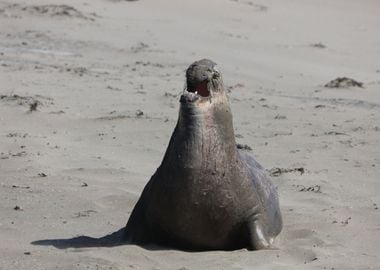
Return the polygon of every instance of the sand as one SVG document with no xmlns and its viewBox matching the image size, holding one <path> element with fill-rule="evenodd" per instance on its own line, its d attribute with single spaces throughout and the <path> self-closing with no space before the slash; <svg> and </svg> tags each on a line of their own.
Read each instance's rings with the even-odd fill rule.
<svg viewBox="0 0 380 270">
<path fill-rule="evenodd" d="M 304 269 L 379 269 L 380 261 L 380 147 L 380 34 L 380 4 L 374 0 L 355 1 L 351 0 L 279 0 L 257 1 L 239 0 L 181 1 L 157 0 L 123 1 L 93 0 L 89 1 L 9 0 L 0 3 L 0 269 Z M 132 245 L 116 244 L 117 235 L 106 236 L 123 228 L 144 186 L 160 163 L 177 119 L 180 94 L 184 86 L 184 71 L 191 62 L 207 57 L 218 63 L 228 89 L 238 143 L 249 146 L 260 163 L 274 174 L 273 180 L 278 188 L 285 227 L 275 243 L 277 249 L 252 252 L 244 249 L 235 251 L 189 252 L 157 248 L 152 250 Z M 324 85 L 339 77 L 347 77 L 364 84 L 331 88 Z"/>
</svg>

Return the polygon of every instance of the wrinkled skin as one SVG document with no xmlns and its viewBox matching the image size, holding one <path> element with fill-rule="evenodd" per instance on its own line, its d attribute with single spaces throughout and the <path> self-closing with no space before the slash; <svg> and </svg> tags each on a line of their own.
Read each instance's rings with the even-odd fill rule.
<svg viewBox="0 0 380 270">
<path fill-rule="evenodd" d="M 126 227 L 125 239 L 130 243 L 142 245 L 155 244 L 190 250 L 228 250 L 247 248 L 252 250 L 270 248 L 275 237 L 281 232 L 282 222 L 277 193 L 266 172 L 251 156 L 237 149 L 233 129 L 232 116 L 220 73 L 216 69 L 216 64 L 209 60 L 203 59 L 192 64 L 186 72 L 187 88 L 181 97 L 181 104 L 178 121 L 161 165 L 151 178 L 132 212 Z"/>
</svg>

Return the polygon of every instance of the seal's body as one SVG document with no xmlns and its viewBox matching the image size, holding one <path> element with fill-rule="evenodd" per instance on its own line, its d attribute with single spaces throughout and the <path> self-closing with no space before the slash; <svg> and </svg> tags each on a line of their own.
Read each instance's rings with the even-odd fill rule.
<svg viewBox="0 0 380 270">
<path fill-rule="evenodd" d="M 228 250 L 241 248 L 258 249 L 269 248 L 275 237 L 281 231 L 282 223 L 277 193 L 266 172 L 252 157 L 236 148 L 231 112 L 220 75 L 214 62 L 205 59 L 193 63 L 187 70 L 187 88 L 181 97 L 181 105 L 178 121 L 162 163 L 150 180 L 132 212 L 126 227 L 126 241 L 141 245 L 150 243 L 194 250 L 211 250 L 215 249 Z"/>
</svg>

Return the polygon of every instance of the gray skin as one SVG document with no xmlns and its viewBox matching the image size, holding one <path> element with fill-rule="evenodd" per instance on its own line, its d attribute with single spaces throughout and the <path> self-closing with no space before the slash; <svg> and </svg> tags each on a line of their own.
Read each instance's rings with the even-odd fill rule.
<svg viewBox="0 0 380 270">
<path fill-rule="evenodd" d="M 181 96 L 179 118 L 165 155 L 161 164 L 146 186 L 132 212 L 126 227 L 125 238 L 129 243 L 138 245 L 155 244 L 189 250 L 230 250 L 242 248 L 253 250 L 269 248 L 282 228 L 282 221 L 276 189 L 270 180 L 266 171 L 253 157 L 237 149 L 235 139 L 231 112 L 220 74 L 214 62 L 205 59 L 192 63 L 186 72 L 187 88 Z"/>
</svg>

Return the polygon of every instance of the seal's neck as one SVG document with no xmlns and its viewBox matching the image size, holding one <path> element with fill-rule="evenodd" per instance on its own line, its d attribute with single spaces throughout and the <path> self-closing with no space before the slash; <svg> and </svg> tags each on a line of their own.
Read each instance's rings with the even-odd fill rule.
<svg viewBox="0 0 380 270">
<path fill-rule="evenodd" d="M 215 170 L 220 167 L 224 166 L 236 159 L 237 153 L 231 113 L 228 103 L 224 103 L 217 106 L 211 106 L 198 108 L 181 106 L 178 122 L 171 139 L 165 156 L 162 165 L 165 165 L 185 168 L 198 169 L 204 169 Z"/>
</svg>

